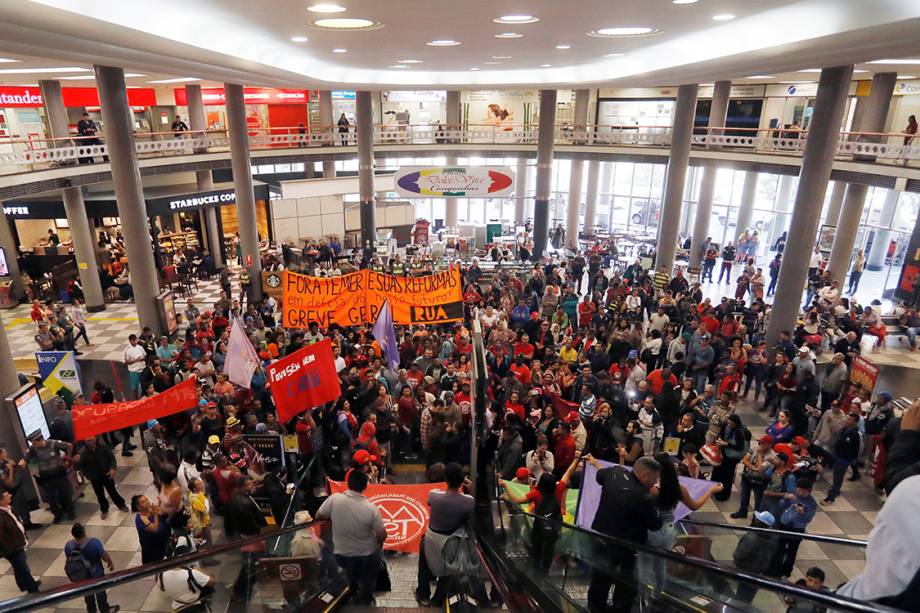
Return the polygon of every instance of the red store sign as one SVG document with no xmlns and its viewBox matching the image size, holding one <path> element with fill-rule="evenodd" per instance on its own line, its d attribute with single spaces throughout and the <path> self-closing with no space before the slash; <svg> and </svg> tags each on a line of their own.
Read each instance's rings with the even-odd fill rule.
<svg viewBox="0 0 920 613">
<path fill-rule="evenodd" d="M 309 90 L 262 88 L 244 88 L 244 99 L 246 104 L 306 104 L 309 99 Z M 204 105 L 223 105 L 226 101 L 225 93 L 223 88 L 202 88 L 202 97 Z M 175 88 L 174 93 L 176 106 L 187 106 L 187 96 L 185 88 Z"/>
<path fill-rule="evenodd" d="M 41 108 L 43 104 L 40 88 L 36 87 L 6 86 L 0 86 L 0 108 Z M 62 89 L 63 102 L 65 107 L 99 107 L 100 101 L 96 88 L 71 87 Z M 132 88 L 127 90 L 128 103 L 134 107 L 147 107 L 156 105 L 156 96 L 154 88 Z"/>
</svg>

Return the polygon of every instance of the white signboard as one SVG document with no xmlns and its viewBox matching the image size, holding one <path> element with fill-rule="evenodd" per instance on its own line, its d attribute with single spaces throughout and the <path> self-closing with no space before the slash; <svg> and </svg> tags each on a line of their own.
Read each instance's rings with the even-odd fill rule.
<svg viewBox="0 0 920 613">
<path fill-rule="evenodd" d="M 397 193 L 404 197 L 414 198 L 435 197 L 494 197 L 510 195 L 514 190 L 514 173 L 509 167 L 405 167 L 398 170 L 394 178 Z"/>
</svg>

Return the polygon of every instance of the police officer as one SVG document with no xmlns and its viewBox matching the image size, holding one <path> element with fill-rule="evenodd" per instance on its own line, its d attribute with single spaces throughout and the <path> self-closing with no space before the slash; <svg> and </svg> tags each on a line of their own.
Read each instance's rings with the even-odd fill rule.
<svg viewBox="0 0 920 613">
<path fill-rule="evenodd" d="M 73 444 L 52 439 L 45 440 L 43 433 L 39 430 L 32 433 L 28 436 L 30 448 L 25 457 L 26 461 L 37 475 L 36 479 L 42 490 L 44 497 L 48 502 L 56 524 L 62 520 L 64 515 L 70 520 L 75 520 L 72 488 L 67 476 L 67 466 L 64 462 L 70 462 L 69 458 L 73 452 Z"/>
</svg>

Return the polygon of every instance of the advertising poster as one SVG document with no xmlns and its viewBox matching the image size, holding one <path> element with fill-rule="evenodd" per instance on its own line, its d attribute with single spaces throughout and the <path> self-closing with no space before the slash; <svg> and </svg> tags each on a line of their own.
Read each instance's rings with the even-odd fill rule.
<svg viewBox="0 0 920 613">
<path fill-rule="evenodd" d="M 863 356 L 859 355 L 854 358 L 852 364 L 850 374 L 850 382 L 855 385 L 860 385 L 863 390 L 867 390 L 872 393 L 876 386 L 879 374 L 879 368 L 874 362 Z"/>
<path fill-rule="evenodd" d="M 430 275 L 411 277 L 396 276 L 365 270 L 329 278 L 315 277 L 284 271 L 282 277 L 283 292 L 282 307 L 283 325 L 288 328 L 305 328 L 313 321 L 325 328 L 333 323 L 348 326 L 375 322 L 384 302 L 388 299 L 395 324 L 426 323 L 442 323 L 462 320 L 463 315 L 460 274 L 459 269 L 452 269 Z"/>
<path fill-rule="evenodd" d="M 898 299 L 905 300 L 910 300 L 913 295 L 913 281 L 920 273 L 920 223 L 916 223 L 907 250 L 904 257 L 904 261 L 895 294 Z"/>
<path fill-rule="evenodd" d="M 337 399 L 342 394 L 334 362 L 331 339 L 326 339 L 303 348 L 273 363 L 265 369 L 280 421 L 285 422 L 303 411 Z"/>
<path fill-rule="evenodd" d="M 57 395 L 62 389 L 72 396 L 82 393 L 79 369 L 74 352 L 70 351 L 49 351 L 35 353 L 40 376 L 44 386 Z"/>
<path fill-rule="evenodd" d="M 511 131 L 516 126 L 525 126 L 536 122 L 535 111 L 538 107 L 538 90 L 482 90 L 480 91 L 470 91 L 466 96 L 467 100 L 463 119 L 465 124 L 471 126 L 494 127 L 502 131 Z"/>
<path fill-rule="evenodd" d="M 446 483 L 437 483 L 402 485 L 369 484 L 364 493 L 367 499 L 380 510 L 388 536 L 383 546 L 385 550 L 398 551 L 409 553 L 418 553 L 422 537 L 427 529 L 430 515 L 427 499 L 430 492 L 435 489 L 444 489 Z M 344 493 L 347 489 L 346 482 L 328 481 L 330 493 Z"/>
<path fill-rule="evenodd" d="M 514 190 L 514 172 L 508 167 L 405 167 L 398 170 L 394 179 L 397 193 L 402 196 L 411 198 L 428 197 L 489 197 L 510 195 Z"/>
</svg>

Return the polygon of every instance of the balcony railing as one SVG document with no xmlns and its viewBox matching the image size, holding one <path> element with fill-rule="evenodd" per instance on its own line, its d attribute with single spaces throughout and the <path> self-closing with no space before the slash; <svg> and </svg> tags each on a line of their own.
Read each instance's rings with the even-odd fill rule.
<svg viewBox="0 0 920 613">
<path fill-rule="evenodd" d="M 374 146 L 402 145 L 536 145 L 539 133 L 534 125 L 470 125 L 458 129 L 427 125 L 395 125 L 374 126 Z M 62 139 L 0 138 L 0 174 L 13 174 L 82 163 L 99 162 L 108 154 L 103 133 L 95 137 L 71 137 Z M 728 150 L 781 155 L 801 155 L 807 143 L 807 131 L 782 129 L 707 128 L 695 128 L 691 143 L 695 149 Z M 555 144 L 566 146 L 648 148 L 665 150 L 670 146 L 671 128 L 658 126 L 598 126 L 557 126 L 554 135 Z M 856 161 L 907 165 L 920 163 L 920 140 L 903 133 L 873 133 L 843 132 L 837 145 L 836 158 Z M 230 138 L 225 130 L 204 131 L 135 133 L 135 149 L 139 158 L 184 156 L 189 154 L 227 152 Z M 353 147 L 357 136 L 353 126 L 347 129 L 331 126 L 306 129 L 299 127 L 253 129 L 249 131 L 251 149 L 256 150 Z"/>
</svg>

